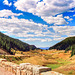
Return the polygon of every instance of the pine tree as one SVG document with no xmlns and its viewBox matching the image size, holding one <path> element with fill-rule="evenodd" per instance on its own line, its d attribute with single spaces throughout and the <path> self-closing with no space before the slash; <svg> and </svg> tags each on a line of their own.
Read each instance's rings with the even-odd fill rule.
<svg viewBox="0 0 75 75">
<path fill-rule="evenodd" d="M 71 51 L 72 49 L 71 56 L 71 58 L 74 54 L 74 51 L 71 45 Z"/>
</svg>

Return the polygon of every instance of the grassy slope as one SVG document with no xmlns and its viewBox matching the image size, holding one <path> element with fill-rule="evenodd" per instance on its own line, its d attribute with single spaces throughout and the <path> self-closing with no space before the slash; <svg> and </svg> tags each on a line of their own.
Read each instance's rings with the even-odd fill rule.
<svg viewBox="0 0 75 75">
<path fill-rule="evenodd" d="M 39 50 L 35 50 L 33 51 L 32 49 L 31 51 L 25 52 L 24 51 L 21 55 L 21 51 L 16 51 L 16 55 L 10 56 L 12 55 L 8 56 L 5 56 L 5 57 L 7 60 L 18 64 L 23 63 L 31 63 L 37 65 L 41 65 L 49 67 L 53 68 L 52 69 L 52 70 L 63 73 L 63 74 L 70 75 L 68 74 L 73 75 L 73 72 L 75 74 L 74 70 L 75 71 L 74 67 L 75 69 L 74 65 L 75 67 L 75 56 L 71 57 L 70 58 L 71 54 L 71 51 L 66 52 L 68 53 L 63 53 L 66 51 L 62 50 L 61 51 L 59 50 L 42 50 L 44 51 Z"/>
</svg>

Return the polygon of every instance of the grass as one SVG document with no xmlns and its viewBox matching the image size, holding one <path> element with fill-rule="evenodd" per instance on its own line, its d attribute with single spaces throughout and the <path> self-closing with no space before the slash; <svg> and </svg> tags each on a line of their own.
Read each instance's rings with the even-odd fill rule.
<svg viewBox="0 0 75 75">
<path fill-rule="evenodd" d="M 63 66 L 65 66 L 70 63 L 72 63 L 68 60 L 66 59 L 69 59 L 70 55 L 70 53 L 69 52 L 65 53 L 64 54 L 64 49 L 63 51 L 53 50 L 47 50 L 49 51 L 45 50 L 41 51 L 42 50 L 37 50 L 31 51 L 33 50 L 27 52 L 23 52 L 17 51 L 16 52 L 16 55 L 15 55 L 11 56 L 0 56 L 1 58 L 5 58 L 4 57 L 9 61 L 11 61 L 18 64 L 23 63 L 30 63 L 36 65 L 41 65 L 49 67 L 54 71 L 60 72 L 64 74 L 71 75 L 74 73 L 75 73 L 74 71 L 70 70 L 65 72 L 63 68 Z M 62 68 L 61 69 L 59 68 L 61 65 Z M 24 56 L 19 56 L 22 55 L 26 55 Z M 19 55 L 18 56 L 17 54 L 19 54 L 21 54 Z M 29 54 L 30 57 L 28 57 Z"/>
<path fill-rule="evenodd" d="M 48 68 L 49 66 L 52 70 L 57 68 L 61 66 L 61 64 L 51 64 L 47 65 Z"/>
<path fill-rule="evenodd" d="M 49 64 L 46 66 L 52 68 L 52 70 L 64 65 L 71 63 L 71 62 L 63 60 L 64 59 L 57 59 L 57 62 L 60 64 Z"/>
<path fill-rule="evenodd" d="M 54 70 L 54 71 L 59 72 L 66 75 L 75 75 L 75 70 L 66 70 L 66 71 L 62 69 L 58 70 Z"/>
<path fill-rule="evenodd" d="M 57 62 L 63 65 L 65 65 L 70 63 L 72 62 L 62 59 L 57 59 Z"/>
<path fill-rule="evenodd" d="M 73 75 L 74 71 L 75 70 L 70 70 L 72 71 L 69 71 L 67 75 Z"/>
</svg>

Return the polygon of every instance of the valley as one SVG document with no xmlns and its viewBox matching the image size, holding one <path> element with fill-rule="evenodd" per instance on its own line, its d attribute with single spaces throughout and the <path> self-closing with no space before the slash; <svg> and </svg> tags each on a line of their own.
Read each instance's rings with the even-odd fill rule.
<svg viewBox="0 0 75 75">
<path fill-rule="evenodd" d="M 11 62 L 18 64 L 25 63 L 30 63 L 35 65 L 39 65 L 47 67 L 49 67 L 53 70 L 51 71 L 54 71 L 68 75 L 69 74 L 73 74 L 71 75 L 75 74 L 75 68 L 74 70 L 75 63 L 74 65 L 75 61 L 75 58 L 74 60 L 75 56 L 71 57 L 71 51 L 68 51 L 66 54 L 64 50 L 59 50 L 53 49 L 55 50 L 34 50 L 33 52 L 33 50 L 25 52 L 20 51 L 16 51 L 15 55 L 7 55 L 3 56 L 5 55 L 0 56 L 2 58 L 4 58 Z"/>
<path fill-rule="evenodd" d="M 38 48 L 34 45 L 30 45 L 27 43 L 25 43 L 17 39 L 12 38 L 2 33 L 0 33 L 0 58 L 6 59 L 8 62 L 11 62 L 16 64 L 19 65 L 22 63 L 30 63 L 34 65 L 38 65 L 51 68 L 51 70 L 57 72 L 68 75 L 71 74 L 69 75 L 74 75 L 75 73 L 75 37 L 69 37 L 60 42 L 55 45 L 51 47 L 47 50 Z"/>
</svg>

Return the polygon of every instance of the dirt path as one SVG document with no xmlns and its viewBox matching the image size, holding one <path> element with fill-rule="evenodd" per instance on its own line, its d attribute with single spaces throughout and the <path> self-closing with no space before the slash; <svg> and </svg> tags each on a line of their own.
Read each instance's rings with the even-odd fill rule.
<svg viewBox="0 0 75 75">
<path fill-rule="evenodd" d="M 16 75 L 11 73 L 12 72 L 6 71 L 5 70 L 5 69 L 1 67 L 0 68 L 0 75 Z"/>
</svg>

